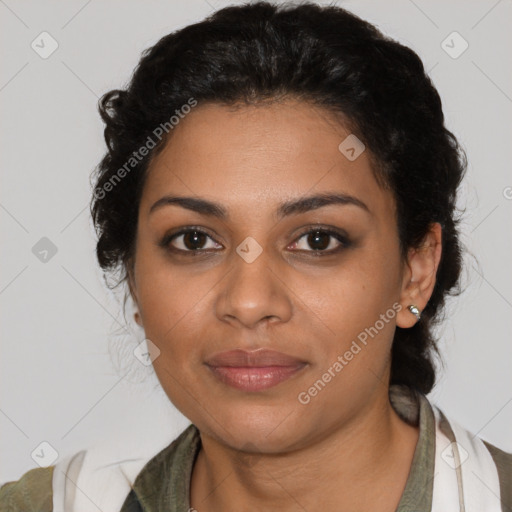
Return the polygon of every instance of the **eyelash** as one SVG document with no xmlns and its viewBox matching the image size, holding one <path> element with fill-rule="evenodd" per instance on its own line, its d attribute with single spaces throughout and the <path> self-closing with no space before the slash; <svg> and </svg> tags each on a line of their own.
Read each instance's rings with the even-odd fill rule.
<svg viewBox="0 0 512 512">
<path fill-rule="evenodd" d="M 351 246 L 351 242 L 344 232 L 330 228 L 319 226 L 308 229 L 300 234 L 292 244 L 298 243 L 298 241 L 306 235 L 317 233 L 324 234 L 334 238 L 340 242 L 340 246 L 329 251 L 316 249 L 310 250 L 299 250 L 296 252 L 301 252 L 312 253 L 313 257 L 333 255 Z M 189 255 L 193 258 L 209 252 L 215 252 L 219 249 L 204 249 L 188 250 L 178 249 L 169 245 L 172 241 L 180 236 L 190 233 L 196 233 L 205 235 L 217 243 L 209 234 L 199 227 L 190 226 L 177 232 L 165 235 L 158 245 L 171 252 Z"/>
</svg>

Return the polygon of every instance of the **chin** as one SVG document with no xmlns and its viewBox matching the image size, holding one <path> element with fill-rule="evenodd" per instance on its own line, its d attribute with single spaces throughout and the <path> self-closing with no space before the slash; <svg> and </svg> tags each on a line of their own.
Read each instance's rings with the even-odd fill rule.
<svg viewBox="0 0 512 512">
<path fill-rule="evenodd" d="M 297 430 L 297 425 L 303 425 L 305 422 L 297 422 L 285 408 L 271 408 L 267 406 L 244 406 L 239 408 L 228 405 L 227 409 L 217 408 L 218 413 L 213 421 L 210 417 L 203 418 L 204 423 L 194 423 L 201 430 L 201 424 L 206 426 L 205 432 L 209 432 L 219 441 L 236 449 L 244 450 L 251 446 L 267 453 L 280 452 L 299 442 L 302 435 Z"/>
</svg>

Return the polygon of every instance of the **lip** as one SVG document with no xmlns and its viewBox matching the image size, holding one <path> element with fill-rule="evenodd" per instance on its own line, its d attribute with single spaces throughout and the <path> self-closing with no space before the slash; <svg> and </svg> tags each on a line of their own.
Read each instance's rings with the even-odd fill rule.
<svg viewBox="0 0 512 512">
<path fill-rule="evenodd" d="M 240 349 L 236 349 L 228 351 L 216 353 L 205 362 L 210 366 L 235 367 L 256 367 L 279 366 L 295 366 L 306 362 L 287 354 L 268 349 L 260 349 L 252 351 L 248 351 Z"/>
<path fill-rule="evenodd" d="M 245 391 L 258 391 L 270 388 L 288 379 L 305 367 L 307 362 L 286 354 L 272 350 L 264 349 L 259 349 L 255 351 L 248 351 L 238 349 L 215 354 L 210 358 L 205 363 L 215 376 L 222 382 L 232 387 Z"/>
</svg>

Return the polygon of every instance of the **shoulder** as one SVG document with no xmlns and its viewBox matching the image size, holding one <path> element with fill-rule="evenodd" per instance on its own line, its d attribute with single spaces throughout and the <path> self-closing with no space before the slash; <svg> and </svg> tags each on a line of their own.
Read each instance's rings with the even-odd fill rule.
<svg viewBox="0 0 512 512">
<path fill-rule="evenodd" d="M 439 447 L 444 449 L 441 453 L 441 458 L 465 478 L 468 495 L 476 496 L 482 500 L 484 495 L 490 499 L 499 497 L 502 510 L 512 511 L 512 454 L 507 452 L 484 440 L 463 427 L 456 421 L 447 417 L 438 407 L 434 406 L 435 413 L 440 430 L 447 436 L 449 445 Z M 483 484 L 489 492 L 479 492 Z M 488 508 L 483 507 L 482 510 L 492 510 L 490 503 Z M 447 465 L 441 464 L 441 468 Z"/>
<path fill-rule="evenodd" d="M 512 454 L 504 451 L 490 443 L 484 440 L 483 441 L 484 444 L 489 451 L 495 464 L 499 479 L 501 496 L 503 501 L 512 507 Z"/>
<path fill-rule="evenodd" d="M 512 476 L 512 453 L 507 452 L 484 440 L 482 440 L 484 444 L 489 451 L 499 472 Z"/>
<path fill-rule="evenodd" d="M 172 469 L 172 473 L 180 473 L 181 465 L 189 463 L 197 449 L 199 437 L 196 427 L 191 425 L 171 442 L 166 441 L 162 450 L 161 441 L 157 440 L 158 451 L 155 451 L 155 443 L 140 442 L 137 447 L 130 446 L 130 457 L 126 458 L 127 446 L 121 450 L 107 449 L 103 446 L 96 446 L 77 452 L 62 459 L 54 465 L 43 468 L 35 468 L 28 471 L 17 480 L 0 484 L 0 512 L 53 512 L 53 504 L 58 509 L 69 511 L 74 510 L 86 510 L 91 505 L 88 499 L 92 497 L 101 510 L 119 510 L 132 489 L 147 494 L 149 488 L 143 484 L 153 485 L 157 482 L 163 483 L 161 471 Z M 77 487 L 84 492 L 76 492 Z M 134 485 L 136 478 L 138 485 Z"/>
<path fill-rule="evenodd" d="M 199 431 L 195 425 L 191 423 L 175 440 L 149 460 L 139 473 L 134 483 L 130 494 L 124 503 L 121 512 L 126 512 L 134 510 L 185 510 L 190 509 L 188 491 L 194 462 L 201 445 L 201 441 Z"/>
<path fill-rule="evenodd" d="M 491 454 L 495 463 L 498 468 L 498 471 L 509 472 L 507 473 L 512 474 L 512 453 L 506 452 L 495 446 L 487 441 L 483 440 L 484 445 L 485 445 Z"/>
<path fill-rule="evenodd" d="M 19 480 L 5 483 L 0 487 L 0 511 L 5 512 L 52 512 L 53 508 L 52 501 L 53 496 L 52 491 L 52 481 L 54 466 L 42 468 L 35 468 L 30 470 L 23 474 Z"/>
</svg>

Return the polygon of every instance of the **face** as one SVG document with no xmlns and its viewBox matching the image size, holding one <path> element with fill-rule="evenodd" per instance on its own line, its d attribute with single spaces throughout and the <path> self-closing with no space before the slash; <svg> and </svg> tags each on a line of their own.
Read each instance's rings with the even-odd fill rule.
<svg viewBox="0 0 512 512">
<path fill-rule="evenodd" d="M 403 278 L 394 202 L 391 192 L 380 187 L 372 173 L 366 150 L 355 159 L 338 148 L 351 133 L 329 116 L 328 112 L 303 102 L 290 101 L 270 106 L 231 108 L 212 104 L 198 106 L 179 123 L 162 152 L 151 163 L 140 204 L 134 266 L 130 282 L 146 335 L 161 351 L 153 364 L 161 385 L 174 405 L 202 431 L 236 450 L 250 443 L 269 453 L 304 447 L 364 414 L 387 389 L 391 345 L 401 300 Z M 265 369 L 215 369 L 209 364 L 217 353 L 239 349 L 250 351 L 262 348 L 274 350 L 294 358 L 294 363 Z M 290 205 L 319 194 L 342 197 L 338 202 L 306 202 Z M 199 203 L 180 202 L 170 198 L 192 197 L 218 205 L 198 208 Z"/>
</svg>

